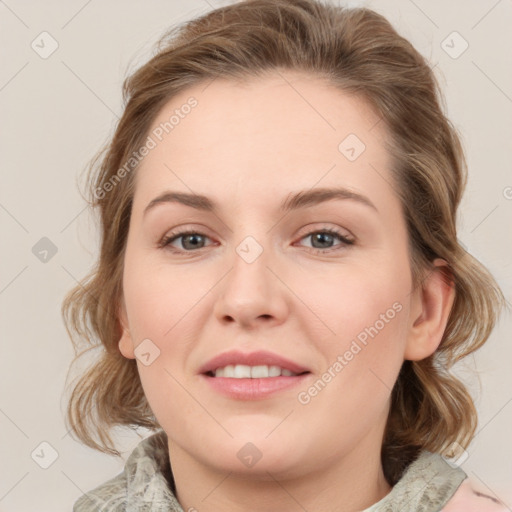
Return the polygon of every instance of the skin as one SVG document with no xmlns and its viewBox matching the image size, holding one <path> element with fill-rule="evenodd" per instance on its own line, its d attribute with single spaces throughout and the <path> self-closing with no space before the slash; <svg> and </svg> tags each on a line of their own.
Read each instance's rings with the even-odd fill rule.
<svg viewBox="0 0 512 512">
<path fill-rule="evenodd" d="M 242 84 L 220 79 L 192 87 L 172 99 L 161 111 L 151 127 L 156 128 L 193 95 L 199 104 L 146 156 L 138 170 L 123 275 L 123 301 L 119 313 L 124 332 L 118 346 L 125 357 L 135 359 L 135 348 L 147 338 L 161 353 L 148 367 L 136 360 L 144 390 L 155 416 L 169 437 L 169 452 L 178 498 L 185 511 L 191 507 L 203 511 L 339 510 L 362 510 L 384 497 L 391 489 L 383 475 L 380 452 L 391 390 L 404 359 L 423 359 L 435 351 L 441 340 L 455 293 L 443 280 L 439 271 L 444 262 L 437 260 L 422 289 L 412 287 L 406 225 L 392 181 L 390 159 L 383 145 L 386 135 L 384 125 L 363 100 L 345 94 L 318 78 L 287 70 Z M 270 350 L 310 368 L 307 384 L 262 400 L 244 401 L 227 398 L 211 390 L 198 374 L 199 367 L 214 356 L 231 348 L 243 351 Z M 366 327 L 371 326 L 397 302 L 402 310 L 307 404 L 301 404 L 296 396 L 318 380 Z M 295 191 L 339 185 L 368 197 L 377 210 L 353 200 L 332 200 L 283 215 L 278 209 L 280 203 Z M 144 207 L 165 190 L 205 194 L 220 204 L 216 215 L 176 203 L 160 204 L 143 216 Z M 195 250 L 186 237 L 176 239 L 171 247 L 159 248 L 158 241 L 178 227 L 206 235 Z M 337 148 L 351 132 L 364 142 L 366 149 L 355 161 L 349 161 Z M 235 251 L 248 235 L 254 238 L 264 251 L 250 264 Z M 347 246 L 335 236 L 325 250 L 311 235 L 333 227 L 355 242 Z M 253 467 L 245 467 L 236 454 L 248 441 L 254 444 L 263 456 Z"/>
<path fill-rule="evenodd" d="M 475 483 L 465 479 L 452 498 L 442 510 L 442 512 L 506 512 L 510 510 L 494 496 L 489 495 L 487 489 L 477 490 L 472 487 Z M 482 487 L 482 485 L 476 485 L 476 487 Z"/>
</svg>

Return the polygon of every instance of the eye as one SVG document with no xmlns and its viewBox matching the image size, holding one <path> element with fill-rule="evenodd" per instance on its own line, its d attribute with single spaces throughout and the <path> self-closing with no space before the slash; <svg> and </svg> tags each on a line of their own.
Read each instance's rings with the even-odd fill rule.
<svg viewBox="0 0 512 512">
<path fill-rule="evenodd" d="M 183 231 L 179 232 L 172 232 L 167 235 L 159 242 L 158 246 L 161 248 L 168 247 L 172 250 L 178 252 L 191 252 L 195 249 L 202 249 L 204 246 L 204 239 L 208 239 L 209 237 L 202 233 L 194 231 Z M 182 239 L 180 244 L 182 248 L 177 248 L 171 245 L 178 239 Z"/>
<path fill-rule="evenodd" d="M 173 252 L 195 252 L 205 247 L 205 240 L 210 238 L 206 235 L 200 232 L 187 230 L 172 232 L 164 236 L 162 240 L 158 243 L 158 248 L 168 248 Z M 311 250 L 316 253 L 326 253 L 339 250 L 354 244 L 353 240 L 335 229 L 329 228 L 313 231 L 305 235 L 300 240 L 311 238 L 312 244 Z M 177 247 L 172 244 L 181 239 L 180 243 L 181 247 Z M 333 246 L 333 244 L 337 238 L 341 243 Z"/>
<path fill-rule="evenodd" d="M 310 238 L 313 246 L 312 249 L 314 253 L 323 253 L 335 251 L 354 244 L 354 240 L 348 237 L 335 229 L 329 228 L 310 232 L 300 239 L 302 240 Z M 337 238 L 341 243 L 333 247 L 332 244 Z"/>
</svg>

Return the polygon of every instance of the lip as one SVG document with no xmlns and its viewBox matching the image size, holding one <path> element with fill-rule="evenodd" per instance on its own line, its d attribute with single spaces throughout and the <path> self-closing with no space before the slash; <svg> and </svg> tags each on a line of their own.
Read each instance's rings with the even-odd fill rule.
<svg viewBox="0 0 512 512">
<path fill-rule="evenodd" d="M 300 385 L 313 374 L 310 373 L 294 376 L 285 376 L 262 378 L 239 378 L 212 377 L 205 374 L 199 375 L 211 389 L 229 398 L 239 400 L 259 400 L 267 398 L 278 393 Z"/>
<path fill-rule="evenodd" d="M 311 371 L 309 369 L 295 362 L 271 352 L 265 351 L 259 351 L 248 353 L 234 350 L 222 353 L 216 356 L 203 365 L 199 370 L 199 374 L 205 374 L 211 371 L 213 372 L 218 368 L 224 367 L 230 365 L 245 365 L 252 366 L 265 365 L 270 366 L 274 365 L 291 371 L 298 374 Z M 274 377 L 270 377 L 267 379 L 274 379 Z M 253 380 L 262 380 L 260 379 L 250 379 Z M 248 379 L 239 379 L 242 380 L 250 380 Z"/>
<path fill-rule="evenodd" d="M 266 398 L 280 391 L 285 391 L 300 384 L 312 374 L 309 369 L 295 362 L 273 353 L 265 351 L 260 351 L 249 353 L 245 353 L 238 351 L 230 351 L 218 355 L 203 365 L 199 370 L 200 376 L 214 391 L 233 399 L 244 400 L 256 400 Z M 218 368 L 236 364 L 254 366 L 260 365 L 277 366 L 289 370 L 299 375 L 261 378 L 236 378 L 214 377 L 207 374 L 213 372 Z"/>
</svg>

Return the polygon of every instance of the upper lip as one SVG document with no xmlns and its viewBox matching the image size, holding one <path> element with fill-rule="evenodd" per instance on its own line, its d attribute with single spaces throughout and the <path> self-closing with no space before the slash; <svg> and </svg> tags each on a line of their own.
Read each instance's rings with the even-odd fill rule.
<svg viewBox="0 0 512 512">
<path fill-rule="evenodd" d="M 256 366 L 261 365 L 274 366 L 278 366 L 283 369 L 287 369 L 294 373 L 298 374 L 310 371 L 301 365 L 274 353 L 266 351 L 259 351 L 248 353 L 234 350 L 219 354 L 207 362 L 199 369 L 199 373 L 215 372 L 216 369 L 231 365 L 241 365 Z"/>
</svg>

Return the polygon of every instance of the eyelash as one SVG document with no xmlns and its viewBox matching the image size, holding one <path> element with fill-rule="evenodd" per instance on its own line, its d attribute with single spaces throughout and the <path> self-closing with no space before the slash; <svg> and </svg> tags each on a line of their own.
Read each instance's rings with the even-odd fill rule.
<svg viewBox="0 0 512 512">
<path fill-rule="evenodd" d="M 199 252 L 206 247 L 195 250 L 182 250 L 174 248 L 170 244 L 181 237 L 189 235 L 199 235 L 206 238 L 210 238 L 208 236 L 200 232 L 191 230 L 184 230 L 180 231 L 172 232 L 164 236 L 158 244 L 158 248 L 167 249 L 174 253 L 190 253 Z M 325 249 L 313 248 L 307 248 L 316 254 L 324 254 L 337 251 L 344 246 L 350 246 L 354 244 L 354 240 L 348 238 L 340 232 L 332 228 L 324 228 L 326 229 L 314 230 L 304 235 L 300 240 L 308 237 L 314 234 L 323 233 L 336 236 L 342 243 L 337 246 Z"/>
</svg>

